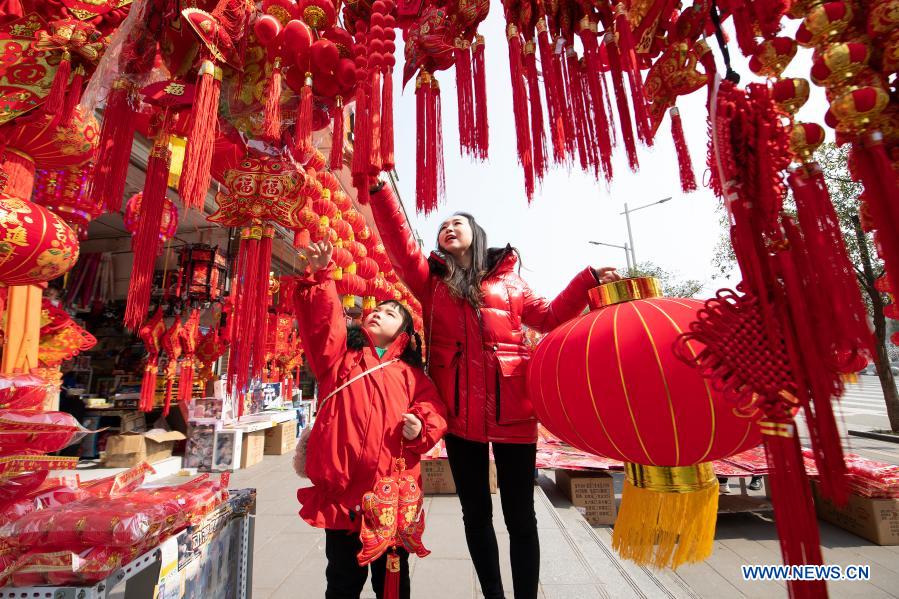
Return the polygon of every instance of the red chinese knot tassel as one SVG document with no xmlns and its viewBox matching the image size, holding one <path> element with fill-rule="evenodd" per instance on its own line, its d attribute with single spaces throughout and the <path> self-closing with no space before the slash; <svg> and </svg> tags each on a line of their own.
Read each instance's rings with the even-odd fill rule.
<svg viewBox="0 0 899 599">
<path fill-rule="evenodd" d="M 677 107 L 672 107 L 669 113 L 671 121 L 671 133 L 675 148 L 679 167 L 679 171 L 682 191 L 686 194 L 697 190 L 697 186 L 691 159 L 685 138 L 682 122 Z"/>
<path fill-rule="evenodd" d="M 192 108 L 190 128 L 179 187 L 179 192 L 185 207 L 199 210 L 203 209 L 211 178 L 211 166 L 215 141 L 218 131 L 218 110 L 223 71 L 210 60 L 204 60 L 200 68 L 195 100 Z"/>
</svg>

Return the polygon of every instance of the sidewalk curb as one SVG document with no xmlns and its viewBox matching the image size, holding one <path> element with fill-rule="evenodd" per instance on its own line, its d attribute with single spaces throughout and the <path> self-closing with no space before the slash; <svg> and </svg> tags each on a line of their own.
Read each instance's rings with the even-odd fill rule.
<svg viewBox="0 0 899 599">
<path fill-rule="evenodd" d="M 873 439 L 896 444 L 899 444 L 899 436 L 895 435 L 890 435 L 865 431 L 848 430 L 848 434 L 854 436 Z"/>
</svg>

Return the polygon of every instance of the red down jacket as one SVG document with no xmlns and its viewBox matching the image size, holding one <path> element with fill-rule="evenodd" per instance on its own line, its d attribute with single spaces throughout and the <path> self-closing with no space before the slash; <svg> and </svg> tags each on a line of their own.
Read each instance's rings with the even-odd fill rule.
<svg viewBox="0 0 899 599">
<path fill-rule="evenodd" d="M 425 258 L 391 189 L 385 186 L 371 196 L 371 208 L 384 245 L 397 273 L 422 304 L 430 374 L 447 408 L 450 434 L 477 442 L 535 443 L 537 438 L 535 413 L 526 386 L 526 372 L 530 353 L 524 341 L 523 324 L 540 332 L 547 332 L 581 313 L 587 304 L 587 291 L 599 284 L 591 269 L 586 268 L 552 301 L 536 296 L 516 271 L 517 258 L 511 247 L 490 249 L 488 262 L 489 274 L 483 279 L 483 305 L 477 310 L 469 303 L 452 295 L 442 276 L 446 263 L 436 254 Z"/>
<path fill-rule="evenodd" d="M 392 473 L 394 458 L 400 456 L 402 445 L 408 473 L 420 480 L 419 456 L 433 447 L 446 431 L 445 410 L 432 383 L 421 369 L 397 361 L 356 381 L 319 405 L 318 414 L 306 446 L 306 472 L 314 486 L 297 490 L 297 497 L 302 506 L 300 516 L 311 525 L 323 528 L 358 530 L 361 522 L 360 507 L 362 496 L 373 488 L 377 480 Z M 383 361 L 389 361 L 401 354 L 409 340 L 407 334 L 399 335 L 380 360 L 368 334 L 360 330 L 364 343 L 360 349 L 348 349 L 346 320 L 329 269 L 299 279 L 296 302 L 299 329 L 309 365 L 319 384 L 319 401 L 324 400 L 334 389 Z M 413 413 L 421 420 L 423 427 L 419 437 L 409 442 L 402 438 L 403 413 Z"/>
</svg>

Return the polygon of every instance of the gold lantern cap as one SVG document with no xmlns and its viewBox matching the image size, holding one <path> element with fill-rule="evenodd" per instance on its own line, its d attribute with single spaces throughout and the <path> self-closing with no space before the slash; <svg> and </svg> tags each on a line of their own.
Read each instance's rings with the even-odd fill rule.
<svg viewBox="0 0 899 599">
<path fill-rule="evenodd" d="M 660 282 L 657 278 L 646 276 L 621 279 L 621 280 L 603 284 L 588 291 L 589 303 L 592 310 L 634 300 L 655 298 L 663 296 Z"/>
</svg>

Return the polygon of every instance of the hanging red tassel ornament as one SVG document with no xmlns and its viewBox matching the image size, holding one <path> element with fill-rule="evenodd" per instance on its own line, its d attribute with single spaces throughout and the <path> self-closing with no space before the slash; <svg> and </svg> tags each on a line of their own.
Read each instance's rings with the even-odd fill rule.
<svg viewBox="0 0 899 599">
<path fill-rule="evenodd" d="M 391 548 L 387 555 L 386 564 L 386 571 L 383 596 L 384 599 L 400 599 L 400 578 L 401 562 L 398 554 L 395 548 Z"/>
<path fill-rule="evenodd" d="M 646 108 L 646 101 L 643 89 L 642 75 L 637 63 L 636 50 L 625 6 L 623 2 L 616 5 L 615 10 L 615 31 L 617 35 L 618 47 L 621 65 L 628 76 L 631 94 L 631 100 L 634 110 L 634 118 L 638 136 L 644 144 L 651 147 L 653 142 L 652 133 Z"/>
<path fill-rule="evenodd" d="M 154 405 L 162 337 L 165 332 L 162 310 L 158 309 L 154 315 L 141 326 L 139 334 L 147 350 L 148 355 L 141 387 L 141 393 L 139 407 L 144 413 L 152 410 Z"/>
<path fill-rule="evenodd" d="M 612 142 L 609 132 L 611 127 L 608 118 L 604 102 L 602 64 L 597 33 L 597 24 L 592 22 L 586 16 L 580 22 L 578 32 L 584 47 L 584 59 L 586 67 L 583 71 L 589 94 L 589 103 L 592 107 L 592 113 L 594 117 L 594 130 L 599 152 L 599 160 L 602 172 L 606 181 L 611 181 L 613 173 L 611 160 L 612 148 Z"/>
<path fill-rule="evenodd" d="M 179 186 L 179 192 L 182 202 L 186 208 L 202 210 L 211 179 L 210 171 L 215 140 L 218 132 L 218 111 L 223 72 L 210 60 L 203 60 L 199 72 L 195 98 L 192 107 L 189 133 Z"/>
<path fill-rule="evenodd" d="M 313 111 L 312 72 L 306 72 L 304 76 L 304 83 L 300 93 L 300 100 L 296 120 L 295 147 L 299 152 L 300 155 L 304 155 L 311 151 L 312 147 L 312 115 Z"/>
<path fill-rule="evenodd" d="M 65 128 L 70 126 L 75 115 L 76 107 L 80 102 L 84 84 L 84 79 L 85 71 L 79 64 L 74 70 L 74 74 L 66 96 L 60 120 L 60 125 Z"/>
<path fill-rule="evenodd" d="M 268 80 L 265 96 L 265 103 L 263 115 L 263 124 L 262 135 L 267 141 L 274 142 L 280 140 L 281 134 L 281 125 L 282 121 L 280 103 L 282 87 L 281 60 L 278 56 L 273 64 L 271 76 Z"/>
<path fill-rule="evenodd" d="M 679 167 L 679 171 L 682 191 L 686 194 L 697 190 L 697 186 L 691 159 L 684 135 L 683 127 L 678 108 L 672 107 L 669 112 L 671 123 L 671 133 L 675 148 Z"/>
<path fill-rule="evenodd" d="M 63 50 L 61 59 L 56 71 L 48 94 L 44 103 L 44 110 L 47 114 L 54 115 L 52 123 L 57 124 L 61 119 L 72 70 L 71 55 L 68 49 Z"/>
<path fill-rule="evenodd" d="M 369 108 L 370 121 L 369 174 L 376 177 L 381 170 L 381 124 L 380 120 L 381 116 L 381 75 L 375 64 L 374 69 L 370 77 Z"/>
<path fill-rule="evenodd" d="M 487 105 L 485 59 L 485 42 L 482 35 L 477 35 L 472 45 L 472 57 L 473 61 L 472 72 L 474 92 L 475 120 L 475 131 L 474 135 L 475 149 L 475 156 L 481 160 L 487 160 L 489 152 L 489 129 Z"/>
<path fill-rule="evenodd" d="M 588 131 L 586 108 L 584 101 L 584 93 L 577 56 L 573 48 L 569 47 L 566 51 L 566 60 L 564 64 L 565 74 L 569 95 L 570 108 L 572 112 L 572 118 L 574 126 L 576 145 L 581 169 L 587 171 L 589 167 L 588 146 L 590 142 Z"/>
<path fill-rule="evenodd" d="M 427 105 L 429 101 L 430 89 L 430 75 L 426 72 L 421 72 L 416 79 L 416 157 L 417 161 L 416 168 L 416 208 L 418 212 L 431 213 L 436 207 L 436 200 L 429 195 L 430 187 L 428 179 L 429 166 L 427 162 L 428 157 L 426 149 L 428 132 L 427 125 Z"/>
<path fill-rule="evenodd" d="M 528 115 L 527 94 L 525 83 L 522 55 L 522 48 L 518 28 L 513 24 L 507 24 L 507 32 L 513 103 L 513 110 L 516 133 L 518 160 L 523 170 L 525 190 L 528 201 L 532 199 L 534 191 L 534 168 Z"/>
<path fill-rule="evenodd" d="M 96 202 L 105 207 L 106 212 L 117 212 L 121 211 L 127 172 L 137 120 L 131 105 L 133 86 L 124 79 L 119 79 L 114 82 L 104 110 L 98 146 L 98 156 L 92 177 L 91 191 Z"/>
<path fill-rule="evenodd" d="M 617 103 L 618 118 L 630 169 L 636 171 L 639 167 L 632 123 L 623 81 L 623 75 L 621 61 L 618 48 L 614 34 L 608 32 L 603 40 L 609 62 L 611 75 Z"/>
<path fill-rule="evenodd" d="M 459 128 L 460 150 L 460 155 L 475 154 L 475 143 L 474 86 L 472 68 L 471 43 L 461 38 L 455 38 L 454 43 L 457 99 L 457 108 Z"/>
<path fill-rule="evenodd" d="M 560 164 L 565 161 L 566 154 L 563 109 L 560 98 L 564 96 L 565 92 L 561 76 L 556 70 L 556 64 L 553 60 L 553 54 L 546 23 L 545 18 L 541 17 L 536 24 L 537 38 L 543 77 L 544 92 L 547 100 L 547 110 L 549 121 L 549 135 L 553 150 L 553 159 L 556 164 Z"/>
<path fill-rule="evenodd" d="M 393 69 L 391 65 L 385 72 L 382 79 L 381 118 L 381 158 L 382 162 L 381 167 L 386 172 L 392 171 L 395 166 L 394 135 L 394 124 L 393 75 Z M 391 60 L 395 58 L 391 55 L 385 55 L 385 60 Z"/>
<path fill-rule="evenodd" d="M 170 113 L 166 111 L 149 157 L 141 205 L 141 216 L 132 244 L 134 259 L 127 298 L 124 322 L 127 328 L 136 331 L 146 316 L 148 309 L 154 269 L 160 242 L 160 235 L 168 182 L 171 154 L 168 147 L 170 120 Z"/>
<path fill-rule="evenodd" d="M 335 104 L 331 110 L 331 116 L 333 125 L 332 144 L 329 157 L 329 168 L 333 171 L 340 170 L 343 166 L 343 150 L 345 133 L 344 130 L 344 109 L 342 96 L 338 95 L 335 100 Z"/>
<path fill-rule="evenodd" d="M 542 181 L 547 168 L 546 149 L 546 140 L 544 132 L 544 121 L 542 104 L 540 95 L 539 78 L 536 63 L 536 44 L 533 40 L 524 45 L 524 65 L 528 88 L 528 94 L 530 106 L 531 132 L 533 155 L 533 166 L 535 175 L 538 180 Z"/>
</svg>

